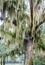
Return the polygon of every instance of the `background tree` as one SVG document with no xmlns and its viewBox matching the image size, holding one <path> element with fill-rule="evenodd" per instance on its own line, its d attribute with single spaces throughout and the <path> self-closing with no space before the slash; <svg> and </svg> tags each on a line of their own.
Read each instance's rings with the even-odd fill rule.
<svg viewBox="0 0 45 65">
<path fill-rule="evenodd" d="M 24 47 L 26 47 L 25 50 L 26 51 L 25 54 L 26 54 L 25 57 L 25 65 L 29 65 L 29 63 L 30 61 L 30 65 L 31 65 L 31 64 L 30 60 L 31 62 L 31 58 L 32 60 L 34 56 L 33 54 L 33 50 L 35 46 L 34 42 L 35 43 L 36 42 L 34 41 L 39 42 L 35 40 L 39 40 L 41 39 L 39 35 L 40 33 L 40 25 L 44 23 L 45 21 L 45 12 L 44 14 L 45 9 L 43 7 L 41 14 L 40 11 L 41 9 L 39 8 L 42 8 L 42 2 L 44 1 L 40 0 L 29 0 L 29 7 L 30 5 L 29 11 L 30 9 L 29 15 L 26 13 L 27 9 L 25 5 L 25 1 L 21 0 L 23 1 L 19 0 L 20 1 L 17 0 L 13 1 L 15 0 L 10 1 L 6 0 L 8 1 L 3 1 L 3 5 L 2 9 L 3 17 L 4 21 L 5 21 L 3 25 L 4 27 L 4 29 L 0 31 L 4 33 L 7 40 L 9 41 L 7 43 L 10 41 L 9 47 L 14 44 L 10 44 L 12 43 L 16 44 L 16 43 L 20 46 L 18 47 L 22 47 L 18 49 L 22 49 L 23 48 L 23 44 L 21 43 L 24 43 Z M 8 18 L 6 17 L 5 19 L 5 12 L 8 12 L 9 13 Z M 14 29 L 14 32 L 11 31 Z M 12 50 L 11 47 L 10 49 Z M 12 40 L 13 38 L 13 42 Z"/>
</svg>

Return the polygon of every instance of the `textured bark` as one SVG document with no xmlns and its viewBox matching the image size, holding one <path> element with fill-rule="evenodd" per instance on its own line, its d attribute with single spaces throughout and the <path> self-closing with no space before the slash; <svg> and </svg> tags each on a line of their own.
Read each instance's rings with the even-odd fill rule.
<svg viewBox="0 0 45 65">
<path fill-rule="evenodd" d="M 33 52 L 33 41 L 31 40 L 29 40 L 26 47 L 26 51 L 25 55 L 26 53 L 25 60 L 25 65 L 31 65 L 31 60 L 33 57 L 32 50 Z"/>
</svg>

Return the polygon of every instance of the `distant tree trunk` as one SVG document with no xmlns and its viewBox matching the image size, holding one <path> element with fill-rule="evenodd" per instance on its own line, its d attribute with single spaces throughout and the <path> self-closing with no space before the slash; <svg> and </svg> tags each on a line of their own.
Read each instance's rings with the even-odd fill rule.
<svg viewBox="0 0 45 65">
<path fill-rule="evenodd" d="M 33 41 L 32 40 L 28 40 L 27 43 L 24 44 L 28 44 L 24 47 L 26 48 L 25 59 L 25 65 L 32 65 L 31 61 L 33 57 L 32 50 L 33 52 Z"/>
<path fill-rule="evenodd" d="M 5 65 L 5 57 L 3 57 L 3 65 Z"/>
<path fill-rule="evenodd" d="M 1 59 L 1 65 L 2 65 L 2 57 Z"/>
</svg>

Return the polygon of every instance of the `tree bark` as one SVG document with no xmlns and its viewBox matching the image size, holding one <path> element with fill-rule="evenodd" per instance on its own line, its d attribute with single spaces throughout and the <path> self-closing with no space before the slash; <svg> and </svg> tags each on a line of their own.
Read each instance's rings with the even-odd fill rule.
<svg viewBox="0 0 45 65">
<path fill-rule="evenodd" d="M 33 57 L 32 50 L 33 52 L 33 41 L 31 40 L 29 40 L 26 47 L 25 59 L 25 65 L 32 65 L 31 61 Z"/>
</svg>

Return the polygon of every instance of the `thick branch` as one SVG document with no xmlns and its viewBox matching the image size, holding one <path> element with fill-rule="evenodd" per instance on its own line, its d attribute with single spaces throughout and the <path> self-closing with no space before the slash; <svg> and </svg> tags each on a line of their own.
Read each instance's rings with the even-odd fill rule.
<svg viewBox="0 0 45 65">
<path fill-rule="evenodd" d="M 31 18 L 31 23 L 30 27 L 31 31 L 30 29 L 30 35 L 32 35 L 32 31 L 33 25 L 33 0 L 29 0 L 30 4 L 30 8 Z"/>
<path fill-rule="evenodd" d="M 35 28 L 35 32 L 39 27 L 39 26 L 45 22 L 45 19 L 39 23 Z"/>
<path fill-rule="evenodd" d="M 43 1 L 41 0 L 37 0 L 37 2 L 35 6 L 35 9 L 37 9 L 39 4 Z"/>
<path fill-rule="evenodd" d="M 31 16 L 31 29 L 33 26 L 33 0 L 30 0 L 30 4 Z"/>
</svg>

